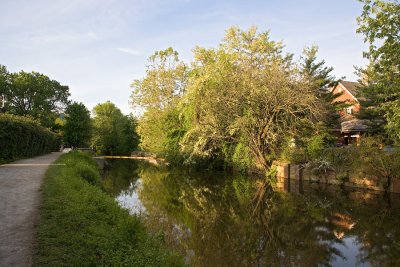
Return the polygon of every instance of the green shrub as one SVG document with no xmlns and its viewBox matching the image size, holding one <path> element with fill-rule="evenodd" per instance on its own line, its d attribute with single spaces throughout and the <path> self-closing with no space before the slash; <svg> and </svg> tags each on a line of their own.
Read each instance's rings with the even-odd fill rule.
<svg viewBox="0 0 400 267">
<path fill-rule="evenodd" d="M 325 150 L 325 157 L 328 162 L 330 162 L 332 168 L 335 173 L 337 179 L 342 183 L 343 183 L 349 179 L 350 173 L 354 172 L 354 161 L 358 156 L 358 151 L 357 147 L 353 147 L 347 146 L 349 147 L 344 147 L 332 148 Z"/>
<path fill-rule="evenodd" d="M 59 150 L 61 140 L 58 135 L 43 127 L 38 123 L 30 118 L 7 114 L 0 114 L 0 162 L 9 161 L 19 158 L 30 157 L 36 156 Z"/>
<path fill-rule="evenodd" d="M 238 143 L 235 147 L 232 159 L 235 168 L 236 168 L 242 171 L 246 171 L 246 170 L 254 165 L 252 158 L 252 153 L 248 147 L 242 143 Z"/>
<path fill-rule="evenodd" d="M 380 178 L 383 185 L 388 189 L 393 179 L 400 179 L 400 150 L 395 150 L 391 152 L 385 151 L 382 149 L 383 145 L 383 140 L 376 137 L 364 137 L 357 148 L 358 154 L 356 158 L 355 156 L 354 168 L 358 170 L 362 175 L 370 175 L 375 176 Z"/>
<path fill-rule="evenodd" d="M 327 133 L 322 133 L 324 134 L 316 135 L 314 136 L 309 139 L 306 149 L 307 149 L 307 153 L 310 159 L 314 160 L 315 159 L 319 159 L 324 156 L 326 149 L 330 147 L 334 144 L 334 140 L 332 136 L 331 135 Z"/>
</svg>

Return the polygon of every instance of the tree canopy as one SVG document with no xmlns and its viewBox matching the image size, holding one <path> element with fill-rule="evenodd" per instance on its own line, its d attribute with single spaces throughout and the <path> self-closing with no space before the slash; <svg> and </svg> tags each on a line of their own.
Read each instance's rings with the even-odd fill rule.
<svg viewBox="0 0 400 267">
<path fill-rule="evenodd" d="M 9 73 L 4 66 L 0 66 L 0 95 L 4 95 L 6 100 L 6 111 L 13 114 L 23 116 L 30 116 L 40 121 L 42 125 L 48 127 L 52 126 L 59 113 L 61 113 L 69 102 L 68 98 L 70 95 L 68 86 L 62 85 L 57 81 L 51 79 L 46 75 L 36 72 L 32 72 L 30 73 L 22 71 L 15 73 Z"/>
<path fill-rule="evenodd" d="M 270 40 L 268 32 L 257 33 L 257 29 L 253 27 L 246 31 L 233 27 L 228 30 L 224 39 L 217 49 L 195 48 L 195 58 L 194 67 L 188 89 L 187 102 L 193 106 L 194 114 L 192 127 L 185 136 L 184 144 L 192 144 L 191 154 L 210 155 L 221 150 L 222 147 L 241 144 L 250 151 L 258 166 L 268 169 L 271 165 L 273 160 L 278 157 L 288 138 L 294 135 L 298 126 L 298 121 L 304 119 L 311 119 L 319 114 L 318 102 L 312 87 L 302 79 L 298 79 L 298 70 L 292 59 L 292 55 L 284 54 L 282 50 L 282 43 Z"/>
<path fill-rule="evenodd" d="M 64 130 L 64 143 L 76 147 L 85 147 L 89 146 L 92 132 L 92 124 L 90 116 L 90 112 L 83 103 L 74 102 L 67 107 L 65 113 L 65 124 L 63 128 Z"/>
<path fill-rule="evenodd" d="M 168 158 L 170 162 L 178 160 L 180 151 L 179 144 L 180 139 L 185 131 L 182 122 L 183 116 L 181 116 L 178 107 L 180 101 L 185 92 L 189 73 L 188 67 L 179 59 L 178 53 L 171 48 L 160 51 L 156 51 L 149 59 L 146 68 L 146 75 L 143 79 L 135 80 L 131 86 L 133 90 L 131 97 L 131 104 L 135 107 L 140 107 L 146 111 L 140 120 L 137 131 L 141 138 L 140 145 L 142 149 L 156 153 L 164 157 Z"/>
<path fill-rule="evenodd" d="M 301 121 L 314 122 L 319 115 L 324 113 L 316 88 L 325 87 L 330 81 L 331 68 L 325 67 L 324 62 L 315 62 L 317 49 L 313 48 L 309 51 L 307 65 L 303 68 L 293 60 L 293 55 L 283 53 L 283 43 L 271 40 L 268 32 L 258 32 L 254 26 L 246 31 L 233 27 L 226 31 L 225 37 L 217 48 L 208 49 L 200 47 L 194 48 L 194 60 L 189 64 L 182 63 L 173 49 L 156 52 L 149 60 L 145 77 L 133 83 L 132 103 L 134 107 L 141 106 L 145 111 L 139 122 L 138 131 L 141 137 L 141 147 L 164 156 L 172 155 L 173 159 L 181 158 L 184 162 L 198 164 L 222 161 L 229 164 L 256 165 L 263 169 L 268 169 L 289 141 L 302 126 Z"/>
<path fill-rule="evenodd" d="M 363 104 L 368 107 L 362 115 L 371 118 L 376 127 L 380 127 L 386 130 L 386 134 L 391 137 L 394 141 L 400 142 L 398 132 L 400 132 L 400 126 L 397 120 L 399 116 L 400 86 L 400 5 L 398 1 L 368 0 L 360 0 L 363 4 L 363 11 L 361 15 L 357 20 L 359 25 L 357 32 L 363 33 L 365 42 L 369 43 L 369 49 L 363 54 L 369 61 L 369 65 L 365 68 L 360 70 L 361 77 L 364 84 L 363 93 L 365 100 Z"/>
<path fill-rule="evenodd" d="M 140 80 L 138 79 L 133 82 L 131 86 L 133 89 L 131 97 L 131 103 L 133 107 L 152 108 L 162 109 L 168 106 L 177 96 L 181 96 L 184 92 L 187 79 L 187 67 L 183 62 L 179 60 L 178 53 L 171 48 L 165 50 L 157 51 L 148 59 L 148 64 L 146 67 L 146 77 Z"/>
<path fill-rule="evenodd" d="M 109 155 L 128 154 L 137 147 L 138 142 L 138 138 L 135 131 L 136 121 L 132 116 L 125 116 L 114 104 L 109 101 L 96 105 L 93 110 L 93 143 L 101 154 Z"/>
</svg>

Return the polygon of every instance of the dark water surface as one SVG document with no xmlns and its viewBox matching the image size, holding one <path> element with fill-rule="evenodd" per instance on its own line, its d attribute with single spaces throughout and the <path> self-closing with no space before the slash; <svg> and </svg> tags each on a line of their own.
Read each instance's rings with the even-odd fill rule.
<svg viewBox="0 0 400 267">
<path fill-rule="evenodd" d="M 103 187 L 115 197 L 120 205 L 126 208 L 133 214 L 141 214 L 149 230 L 163 234 L 169 247 L 183 255 L 187 263 L 192 266 L 382 266 L 400 266 L 400 196 L 395 194 L 387 195 L 371 192 L 305 183 L 300 185 L 293 182 L 285 184 L 285 190 L 262 196 L 256 194 L 259 183 L 256 179 L 240 175 L 215 172 L 198 173 L 175 170 L 171 171 L 142 162 L 126 159 L 110 160 L 112 168 L 104 174 Z"/>
</svg>

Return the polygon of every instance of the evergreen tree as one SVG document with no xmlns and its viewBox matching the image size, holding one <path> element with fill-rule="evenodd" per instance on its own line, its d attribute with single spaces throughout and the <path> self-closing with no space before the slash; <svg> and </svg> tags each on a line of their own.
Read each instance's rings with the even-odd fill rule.
<svg viewBox="0 0 400 267">
<path fill-rule="evenodd" d="M 303 50 L 303 54 L 300 61 L 300 74 L 305 81 L 310 84 L 319 100 L 322 102 L 324 115 L 324 125 L 329 128 L 337 128 L 339 116 L 337 112 L 338 110 L 343 108 L 343 103 L 339 102 L 334 102 L 334 99 L 339 96 L 332 93 L 331 90 L 337 83 L 336 77 L 332 75 L 333 67 L 326 66 L 325 60 L 318 61 L 318 46 L 310 46 L 312 47 L 307 47 Z"/>
</svg>

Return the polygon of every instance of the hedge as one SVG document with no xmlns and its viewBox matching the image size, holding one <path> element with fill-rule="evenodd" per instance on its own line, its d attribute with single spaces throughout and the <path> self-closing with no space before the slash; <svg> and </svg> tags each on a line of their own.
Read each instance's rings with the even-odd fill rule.
<svg viewBox="0 0 400 267">
<path fill-rule="evenodd" d="M 23 117 L 9 114 L 0 114 L 0 162 L 5 162 L 17 159 L 36 156 L 59 150 L 61 139 L 58 135 L 43 127 L 37 122 L 27 117 Z"/>
</svg>

